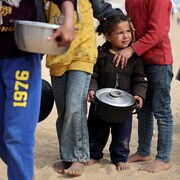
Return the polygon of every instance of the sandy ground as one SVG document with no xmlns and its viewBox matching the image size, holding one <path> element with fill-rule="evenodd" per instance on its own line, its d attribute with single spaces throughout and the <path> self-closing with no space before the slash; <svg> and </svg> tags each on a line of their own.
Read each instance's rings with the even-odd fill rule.
<svg viewBox="0 0 180 180">
<path fill-rule="evenodd" d="M 80 177 L 76 177 L 72 179 L 81 180 L 110 180 L 108 179 L 117 180 L 156 180 L 180 180 L 180 140 L 179 142 L 180 133 L 180 81 L 176 81 L 174 77 L 172 84 L 172 89 L 171 93 L 172 97 L 172 107 L 174 118 L 174 128 L 173 145 L 172 149 L 171 158 L 173 165 L 171 169 L 167 171 L 151 174 L 137 169 L 146 163 L 142 162 L 128 164 L 130 165 L 130 169 L 123 172 L 116 172 L 114 164 L 113 166 L 109 159 L 109 154 L 108 150 L 109 142 L 104 150 L 104 158 L 98 163 L 90 167 L 85 167 L 85 173 Z M 59 154 L 58 145 L 55 127 L 56 116 L 56 111 L 55 106 L 51 113 L 46 120 L 38 124 L 36 132 L 35 160 L 35 174 L 36 180 L 53 180 L 61 179 L 63 180 L 71 178 L 65 175 L 61 175 L 55 172 L 52 167 L 55 162 L 59 160 Z M 180 27 L 177 23 L 177 14 L 171 18 L 171 30 L 170 35 L 172 43 L 173 52 L 174 60 L 174 74 L 176 75 L 177 71 L 180 66 Z M 137 142 L 137 120 L 135 115 L 133 118 L 133 124 L 131 144 L 131 153 L 136 152 Z M 7 172 L 6 167 L 0 159 L 0 180 L 7 180 L 6 174 Z M 156 149 L 157 133 L 155 133 L 153 138 L 152 147 L 152 156 L 154 157 L 156 154 Z M 50 81 L 48 69 L 45 68 L 45 60 L 42 61 L 43 65 L 43 78 Z M 102 43 L 102 38 L 97 37 L 98 44 Z M 155 128 L 156 130 L 156 123 Z"/>
</svg>

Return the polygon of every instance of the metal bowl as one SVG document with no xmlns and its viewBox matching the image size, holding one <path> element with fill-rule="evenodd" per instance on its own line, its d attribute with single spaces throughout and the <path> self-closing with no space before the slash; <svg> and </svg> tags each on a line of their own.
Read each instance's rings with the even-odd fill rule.
<svg viewBox="0 0 180 180">
<path fill-rule="evenodd" d="M 64 54 L 67 50 L 69 46 L 63 47 L 58 47 L 58 39 L 54 40 L 48 40 L 48 37 L 53 34 L 55 30 L 57 30 L 60 26 L 61 25 L 52 24 L 41 22 L 30 21 L 18 20 L 13 20 L 14 25 L 15 29 L 14 33 L 15 37 L 16 45 L 17 43 L 18 48 L 24 51 L 35 53 L 47 54 L 52 55 L 60 55 Z"/>
</svg>

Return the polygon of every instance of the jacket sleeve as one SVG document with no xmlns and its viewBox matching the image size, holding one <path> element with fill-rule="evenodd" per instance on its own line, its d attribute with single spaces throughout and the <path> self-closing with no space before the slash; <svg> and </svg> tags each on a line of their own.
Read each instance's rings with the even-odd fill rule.
<svg viewBox="0 0 180 180">
<path fill-rule="evenodd" d="M 97 91 L 98 89 L 98 77 L 99 75 L 98 70 L 98 66 L 97 62 L 94 66 L 93 73 L 91 77 L 91 79 L 90 83 L 89 90 L 92 90 Z"/>
<path fill-rule="evenodd" d="M 136 59 L 136 63 L 134 69 L 132 80 L 133 95 L 137 95 L 143 98 L 144 99 L 145 99 L 147 90 L 148 82 L 147 78 L 144 72 L 144 65 L 140 58 L 138 56 L 138 59 Z"/>
<path fill-rule="evenodd" d="M 121 9 L 115 8 L 117 9 L 113 9 L 111 4 L 107 2 L 106 2 L 103 0 L 91 0 L 93 12 L 93 14 L 96 19 L 101 20 L 105 17 L 115 14 L 119 13 L 123 13 Z"/>
</svg>

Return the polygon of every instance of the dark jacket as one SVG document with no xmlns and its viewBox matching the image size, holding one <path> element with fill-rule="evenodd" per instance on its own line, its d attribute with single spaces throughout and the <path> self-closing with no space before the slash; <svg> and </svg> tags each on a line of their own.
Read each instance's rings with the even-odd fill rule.
<svg viewBox="0 0 180 180">
<path fill-rule="evenodd" d="M 94 67 L 94 71 L 91 80 L 89 90 L 92 90 L 97 91 L 98 89 L 105 88 L 115 88 L 115 87 L 118 81 L 118 86 L 117 88 L 125 91 L 132 94 L 133 95 L 138 95 L 145 99 L 147 89 L 147 85 L 148 85 L 146 76 L 144 72 L 144 66 L 142 62 L 139 57 L 135 54 L 129 59 L 126 67 L 122 69 L 119 67 L 115 68 L 113 61 L 114 54 L 109 51 L 106 47 L 100 46 L 98 48 L 98 58 L 96 63 Z"/>
</svg>

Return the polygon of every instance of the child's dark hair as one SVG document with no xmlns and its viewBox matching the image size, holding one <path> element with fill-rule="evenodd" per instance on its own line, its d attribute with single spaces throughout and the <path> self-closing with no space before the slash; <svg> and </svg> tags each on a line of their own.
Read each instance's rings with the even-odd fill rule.
<svg viewBox="0 0 180 180">
<path fill-rule="evenodd" d="M 100 22 L 100 23 L 97 28 L 96 31 L 98 34 L 99 35 L 104 34 L 106 33 L 110 35 L 113 31 L 115 26 L 119 23 L 123 22 L 127 22 L 126 21 L 130 23 L 130 18 L 127 16 L 121 13 L 119 14 L 115 14 L 105 18 L 101 21 Z"/>
</svg>

